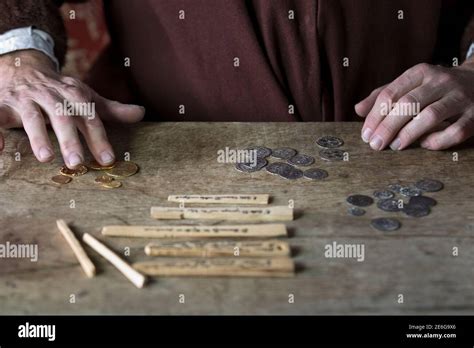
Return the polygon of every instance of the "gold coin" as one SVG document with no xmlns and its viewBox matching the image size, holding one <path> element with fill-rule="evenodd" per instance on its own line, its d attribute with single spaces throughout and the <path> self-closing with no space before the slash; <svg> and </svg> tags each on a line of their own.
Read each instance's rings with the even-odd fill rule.
<svg viewBox="0 0 474 348">
<path fill-rule="evenodd" d="M 95 170 L 107 170 L 111 169 L 115 167 L 115 163 L 111 164 L 112 165 L 104 166 L 100 165 L 97 161 L 92 161 L 86 166 L 90 169 Z"/>
<path fill-rule="evenodd" d="M 116 162 L 115 167 L 111 169 L 106 171 L 107 174 L 113 177 L 123 178 L 124 177 L 128 177 L 133 175 L 137 173 L 139 169 L 138 165 L 132 162 L 126 161 L 119 161 L 121 162 Z"/>
<path fill-rule="evenodd" d="M 107 175 L 100 175 L 95 178 L 95 182 L 100 184 L 109 183 L 115 180 L 114 178 Z"/>
<path fill-rule="evenodd" d="M 57 175 L 55 176 L 54 176 L 50 179 L 55 183 L 61 185 L 67 184 L 72 181 L 72 178 L 67 176 L 61 175 Z"/>
<path fill-rule="evenodd" d="M 66 176 L 70 177 L 74 177 L 81 176 L 87 173 L 88 171 L 87 167 L 83 165 L 81 165 L 76 169 L 70 169 L 66 166 L 62 166 L 60 169 L 60 174 Z"/>
<path fill-rule="evenodd" d="M 119 181 L 113 180 L 110 182 L 106 183 L 102 183 L 102 187 L 110 189 L 118 188 L 122 186 L 122 183 Z"/>
</svg>

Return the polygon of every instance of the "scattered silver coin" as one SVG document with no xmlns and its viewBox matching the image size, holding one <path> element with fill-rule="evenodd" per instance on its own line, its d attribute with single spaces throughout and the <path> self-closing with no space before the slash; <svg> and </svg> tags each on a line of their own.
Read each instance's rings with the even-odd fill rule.
<svg viewBox="0 0 474 348">
<path fill-rule="evenodd" d="M 430 192 L 436 192 L 442 190 L 444 186 L 443 183 L 437 180 L 429 179 L 424 179 L 415 183 L 415 186 L 419 189 L 423 191 Z"/>
<path fill-rule="evenodd" d="M 376 190 L 378 191 L 374 191 L 373 195 L 378 199 L 383 199 L 381 200 L 393 198 L 395 196 L 394 192 L 393 192 L 389 190 Z"/>
<path fill-rule="evenodd" d="M 415 187 L 409 186 L 405 186 L 400 189 L 399 193 L 404 196 L 409 197 L 418 196 L 422 194 L 422 191 L 419 189 Z"/>
<path fill-rule="evenodd" d="M 391 212 L 396 212 L 401 210 L 399 206 L 399 202 L 397 200 L 393 199 L 385 199 L 377 202 L 377 207 L 382 210 L 384 211 Z"/>
<path fill-rule="evenodd" d="M 340 149 L 323 149 L 319 152 L 319 156 L 324 160 L 331 161 L 343 161 L 344 159 L 344 151 Z"/>
<path fill-rule="evenodd" d="M 265 158 L 271 155 L 272 154 L 272 150 L 266 147 L 260 146 L 253 146 L 246 149 L 248 151 L 256 151 L 256 154 L 257 158 Z"/>
<path fill-rule="evenodd" d="M 408 203 L 410 204 L 405 204 L 402 210 L 406 215 L 414 217 L 421 217 L 429 215 L 430 211 L 430 207 L 422 204 Z"/>
<path fill-rule="evenodd" d="M 363 209 L 358 207 L 350 207 L 349 209 L 348 207 L 348 212 L 350 215 L 357 216 L 361 216 L 365 214 L 367 212 Z"/>
<path fill-rule="evenodd" d="M 437 203 L 438 202 L 434 199 L 430 197 L 424 196 L 413 196 L 415 197 L 410 197 L 409 204 L 419 204 L 431 207 L 435 206 Z"/>
<path fill-rule="evenodd" d="M 394 231 L 399 229 L 401 225 L 401 224 L 397 219 L 389 218 L 377 218 L 372 220 L 371 221 L 371 226 L 378 230 L 383 231 Z"/>
<path fill-rule="evenodd" d="M 316 144 L 321 147 L 326 148 L 337 148 L 343 145 L 344 141 L 341 139 L 337 137 L 333 136 L 324 136 L 317 139 Z"/>
<path fill-rule="evenodd" d="M 272 155 L 270 156 L 280 159 L 287 160 L 293 157 L 297 154 L 297 151 L 294 149 L 286 147 L 282 147 L 282 148 L 273 149 L 272 151 Z"/>
<path fill-rule="evenodd" d="M 350 204 L 356 206 L 363 207 L 370 206 L 375 201 L 369 196 L 355 194 L 357 195 L 352 195 L 348 197 L 347 197 L 346 201 Z"/>
<path fill-rule="evenodd" d="M 268 162 L 264 159 L 259 157 L 255 163 L 237 163 L 235 167 L 238 171 L 249 173 L 259 171 L 266 166 L 267 166 Z"/>
<path fill-rule="evenodd" d="M 288 163 L 292 165 L 303 166 L 309 166 L 315 162 L 315 161 L 314 157 L 302 154 L 298 154 L 288 159 Z"/>
<path fill-rule="evenodd" d="M 304 177 L 309 179 L 316 180 L 320 180 L 325 178 L 328 177 L 328 172 L 322 169 L 316 168 L 310 168 L 312 169 L 305 170 L 303 174 L 304 174 Z"/>
<path fill-rule="evenodd" d="M 270 164 L 266 167 L 266 169 L 270 174 L 278 175 L 282 176 L 280 175 L 287 173 L 292 170 L 293 167 L 290 165 L 286 163 L 280 162 L 275 162 Z"/>
<path fill-rule="evenodd" d="M 389 184 L 388 187 L 391 191 L 398 193 L 400 193 L 400 190 L 404 187 L 400 184 L 396 183 L 392 184 Z"/>
<path fill-rule="evenodd" d="M 296 168 L 292 168 L 291 170 L 280 175 L 282 178 L 290 180 L 295 180 L 303 177 L 303 171 L 300 171 L 302 170 Z"/>
</svg>

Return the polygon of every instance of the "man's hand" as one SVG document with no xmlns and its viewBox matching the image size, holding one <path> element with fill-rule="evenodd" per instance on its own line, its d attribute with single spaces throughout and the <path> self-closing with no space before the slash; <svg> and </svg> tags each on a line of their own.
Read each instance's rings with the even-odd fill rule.
<svg viewBox="0 0 474 348">
<path fill-rule="evenodd" d="M 474 134 L 474 62 L 467 62 L 459 67 L 451 68 L 421 64 L 414 66 L 392 82 L 373 91 L 370 95 L 354 107 L 358 115 L 366 118 L 362 130 L 362 139 L 369 144 L 374 150 L 381 150 L 389 146 L 394 150 L 403 150 L 415 141 L 421 138 L 421 147 L 432 150 L 442 150 L 463 142 Z M 419 110 L 419 114 L 408 112 L 413 110 L 412 106 Z"/>
<path fill-rule="evenodd" d="M 123 104 L 103 98 L 79 80 L 56 73 L 52 61 L 40 52 L 29 50 L 0 56 L 0 128 L 8 128 L 23 127 L 28 135 L 32 149 L 37 159 L 41 162 L 51 161 L 54 157 L 54 152 L 45 126 L 50 123 L 58 140 L 65 164 L 72 169 L 84 162 L 84 152 L 78 134 L 78 130 L 82 133 L 93 156 L 101 165 L 107 165 L 115 161 L 114 152 L 109 142 L 101 119 L 109 121 L 130 122 L 136 122 L 142 119 L 144 115 L 144 107 Z M 95 115 L 81 115 L 69 116 L 61 111 L 61 105 L 94 105 Z M 0 152 L 4 146 L 4 140 L 0 133 Z"/>
</svg>

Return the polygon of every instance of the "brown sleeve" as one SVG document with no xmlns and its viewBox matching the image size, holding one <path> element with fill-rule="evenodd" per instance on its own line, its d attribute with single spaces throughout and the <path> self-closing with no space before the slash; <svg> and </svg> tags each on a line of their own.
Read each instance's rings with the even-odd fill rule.
<svg viewBox="0 0 474 348">
<path fill-rule="evenodd" d="M 67 47 L 67 37 L 63 21 L 59 9 L 59 7 L 62 1 L 50 0 L 0 0 L 0 34 L 12 29 L 24 27 L 33 26 L 50 34 L 54 40 L 55 44 L 55 54 L 62 67 L 64 60 Z"/>
</svg>

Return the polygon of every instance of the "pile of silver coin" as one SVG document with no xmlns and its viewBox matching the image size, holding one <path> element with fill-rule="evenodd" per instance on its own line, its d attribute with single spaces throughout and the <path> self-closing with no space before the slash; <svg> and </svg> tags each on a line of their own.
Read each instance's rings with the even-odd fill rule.
<svg viewBox="0 0 474 348">
<path fill-rule="evenodd" d="M 256 172 L 264 169 L 269 173 L 288 180 L 295 180 L 300 178 L 304 178 L 312 180 L 321 180 L 329 176 L 326 170 L 318 168 L 303 168 L 313 165 L 316 161 L 314 157 L 307 155 L 298 153 L 297 150 L 287 147 L 272 149 L 260 146 L 245 149 L 248 151 L 255 151 L 257 159 L 254 163 L 237 163 L 235 167 L 238 171 L 248 173 Z M 316 140 L 317 145 L 322 148 L 319 152 L 320 158 L 326 161 L 340 161 L 344 160 L 345 150 L 339 149 L 344 143 L 343 139 L 333 136 L 324 136 Z M 273 162 L 269 162 L 270 158 L 277 159 Z"/>
<path fill-rule="evenodd" d="M 373 193 L 373 198 L 369 196 L 356 194 L 347 197 L 346 201 L 351 205 L 348 210 L 348 213 L 354 216 L 362 216 L 366 212 L 364 208 L 372 205 L 375 197 L 376 201 L 377 208 L 383 211 L 392 213 L 401 212 L 408 216 L 417 218 L 426 216 L 430 214 L 431 210 L 438 202 L 432 197 L 422 195 L 428 192 L 438 192 L 444 188 L 443 183 L 437 180 L 431 179 L 422 179 L 411 185 L 392 184 L 388 185 L 387 189 L 378 190 Z M 401 226 L 400 220 L 393 218 L 376 218 L 371 221 L 371 226 L 378 230 L 385 231 L 393 231 L 399 229 Z"/>
</svg>

